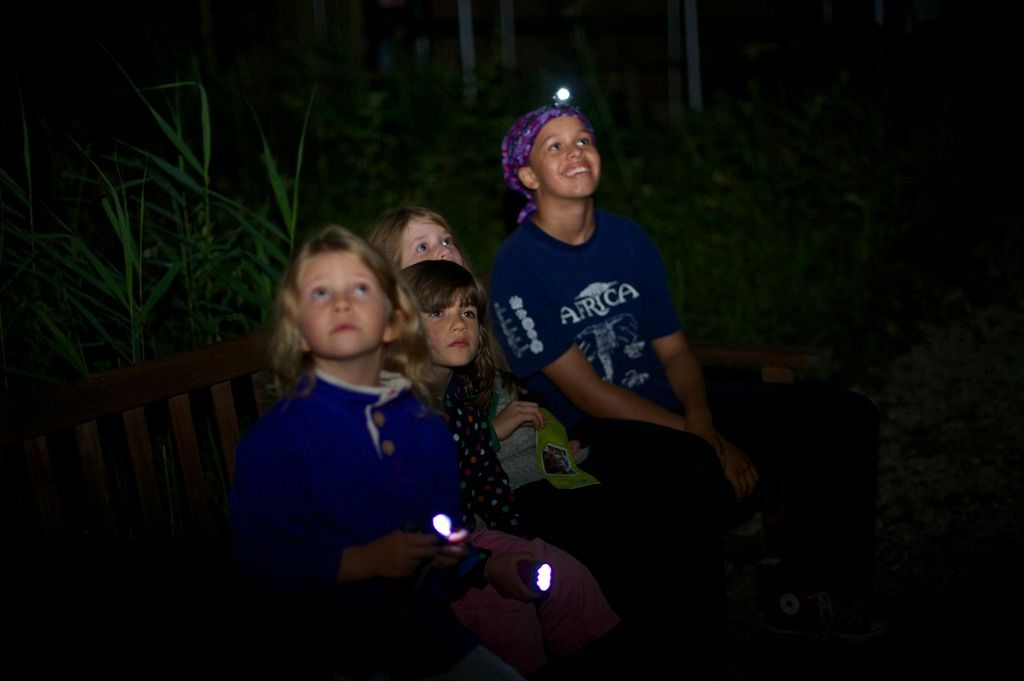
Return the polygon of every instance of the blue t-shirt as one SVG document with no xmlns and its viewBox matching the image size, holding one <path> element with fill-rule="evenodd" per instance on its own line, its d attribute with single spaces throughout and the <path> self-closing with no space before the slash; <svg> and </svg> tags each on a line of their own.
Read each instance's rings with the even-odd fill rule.
<svg viewBox="0 0 1024 681">
<path fill-rule="evenodd" d="M 680 406 L 650 341 L 674 333 L 681 328 L 670 295 L 663 261 L 654 242 L 637 224 L 625 218 L 598 210 L 594 235 L 583 245 L 571 245 L 550 237 L 530 220 L 523 221 L 501 246 L 494 259 L 491 283 L 494 328 L 512 371 L 530 387 L 540 392 L 549 408 L 570 431 L 586 417 L 540 371 L 564 354 L 575 342 L 602 379 L 628 389 L 668 409 L 679 411 Z"/>
</svg>

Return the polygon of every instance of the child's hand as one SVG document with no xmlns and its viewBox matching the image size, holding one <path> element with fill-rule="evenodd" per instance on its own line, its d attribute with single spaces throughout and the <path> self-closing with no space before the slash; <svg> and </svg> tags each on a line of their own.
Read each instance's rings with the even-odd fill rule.
<svg viewBox="0 0 1024 681">
<path fill-rule="evenodd" d="M 741 501 L 752 492 L 759 478 L 758 473 L 747 454 L 722 437 L 725 462 L 724 470 L 725 476 L 733 486 L 736 494 L 737 502 Z"/>
<path fill-rule="evenodd" d="M 392 578 L 399 578 L 411 575 L 425 560 L 437 557 L 441 551 L 437 535 L 418 532 L 408 532 L 396 530 L 363 546 L 369 553 L 376 576 Z"/>
<path fill-rule="evenodd" d="M 734 488 L 737 502 L 741 501 L 752 492 L 759 478 L 759 474 L 748 456 L 742 451 L 719 434 L 714 428 L 709 421 L 687 418 L 687 430 L 702 437 L 711 444 L 719 458 L 725 476 Z"/>
<path fill-rule="evenodd" d="M 578 461 L 577 458 L 580 452 L 581 448 L 581 444 L 579 440 L 570 440 L 569 444 L 570 454 L 574 463 Z"/>
<path fill-rule="evenodd" d="M 494 418 L 492 424 L 495 432 L 500 440 L 508 438 L 515 430 L 524 425 L 530 424 L 536 429 L 544 428 L 545 420 L 537 402 L 515 400 L 508 403 Z"/>
<path fill-rule="evenodd" d="M 517 567 L 520 560 L 535 560 L 531 553 L 524 552 L 514 552 L 500 555 L 493 555 L 489 558 L 485 567 L 485 576 L 488 581 L 502 596 L 526 602 L 534 601 L 540 598 L 543 594 L 532 589 L 520 578 Z"/>
<path fill-rule="evenodd" d="M 468 553 L 468 543 L 467 539 L 469 534 L 466 530 L 460 529 L 452 532 L 449 536 L 447 542 L 441 545 L 438 555 L 433 559 L 433 565 L 440 569 L 451 567 L 459 563 Z"/>
</svg>

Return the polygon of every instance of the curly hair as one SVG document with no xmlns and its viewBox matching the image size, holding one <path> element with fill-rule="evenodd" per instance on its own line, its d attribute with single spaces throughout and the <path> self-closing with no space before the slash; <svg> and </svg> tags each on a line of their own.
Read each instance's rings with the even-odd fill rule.
<svg viewBox="0 0 1024 681">
<path fill-rule="evenodd" d="M 346 228 L 336 225 L 328 225 L 306 240 L 294 254 L 279 283 L 274 306 L 274 325 L 269 348 L 269 360 L 272 376 L 271 390 L 279 397 L 291 394 L 309 394 L 315 381 L 314 360 L 311 353 L 302 351 L 302 338 L 298 322 L 300 300 L 299 279 L 303 267 L 314 256 L 324 253 L 348 253 L 357 257 L 376 277 L 388 304 L 389 321 L 395 325 L 398 337 L 385 345 L 384 368 L 405 375 L 411 382 L 414 393 L 424 401 L 430 401 L 429 379 L 433 371 L 422 322 L 414 297 L 381 252 Z"/>
</svg>

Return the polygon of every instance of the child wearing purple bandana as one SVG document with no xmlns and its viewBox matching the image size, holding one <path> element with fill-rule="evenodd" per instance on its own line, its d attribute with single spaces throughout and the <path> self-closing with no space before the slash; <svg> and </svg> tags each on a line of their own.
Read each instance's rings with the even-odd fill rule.
<svg viewBox="0 0 1024 681">
<path fill-rule="evenodd" d="M 547 131 L 552 133 L 556 127 L 567 127 L 582 133 L 574 142 L 581 151 L 581 156 L 587 156 L 587 160 L 579 166 L 577 173 L 593 183 L 590 193 L 594 191 L 600 179 L 600 157 L 593 145 L 595 136 L 593 126 L 579 109 L 550 106 L 537 109 L 519 118 L 503 140 L 501 149 L 504 179 L 510 187 L 526 196 L 528 201 L 518 215 L 517 224 L 537 211 L 538 205 L 534 191 L 539 188 L 536 177 L 521 179 L 519 175 L 520 169 L 532 173 L 529 161 L 533 147 L 541 132 L 549 122 L 561 117 L 569 117 L 567 121 L 562 121 Z M 592 154 L 583 154 L 587 147 L 591 148 Z"/>
<path fill-rule="evenodd" d="M 661 618 L 680 629 L 696 654 L 722 651 L 713 634 L 724 632 L 724 599 L 719 534 L 759 497 L 759 476 L 785 474 L 795 492 L 787 502 L 786 542 L 778 592 L 767 596 L 766 624 L 777 631 L 838 634 L 859 639 L 877 635 L 884 623 L 862 616 L 872 580 L 878 422 L 875 407 L 861 395 L 821 384 L 768 385 L 734 378 L 705 382 L 703 370 L 689 348 L 672 301 L 662 259 L 655 244 L 634 221 L 596 209 L 594 197 L 601 179 L 601 161 L 592 124 L 577 108 L 550 106 L 527 112 L 512 125 L 501 146 L 504 180 L 527 199 L 517 227 L 495 255 L 491 280 L 495 332 L 513 372 L 540 395 L 573 437 L 592 445 L 588 468 L 608 489 L 598 494 L 594 488 L 520 495 L 521 505 L 543 523 L 545 537 L 573 553 L 591 567 L 625 622 L 638 600 L 649 599 L 673 615 Z M 672 541 L 687 558 L 674 564 L 667 581 L 643 580 L 650 572 L 626 570 L 607 554 L 621 532 L 652 548 Z M 616 602 L 626 582 L 634 587 L 627 604 Z M 622 505 L 606 502 L 610 492 Z"/>
</svg>

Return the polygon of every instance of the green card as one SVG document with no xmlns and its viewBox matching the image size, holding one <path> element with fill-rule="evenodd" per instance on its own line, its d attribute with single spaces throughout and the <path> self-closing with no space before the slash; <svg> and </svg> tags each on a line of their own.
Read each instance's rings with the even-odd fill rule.
<svg viewBox="0 0 1024 681">
<path fill-rule="evenodd" d="M 598 479 L 578 468 L 571 454 L 570 443 L 565 428 L 548 409 L 541 409 L 545 419 L 545 427 L 536 431 L 538 468 L 546 480 L 556 487 L 566 489 L 576 488 L 599 483 Z"/>
</svg>

